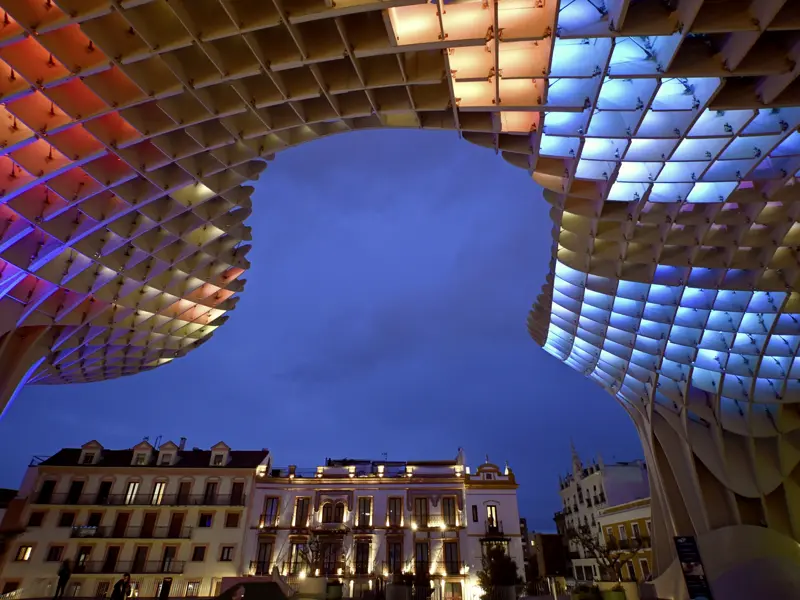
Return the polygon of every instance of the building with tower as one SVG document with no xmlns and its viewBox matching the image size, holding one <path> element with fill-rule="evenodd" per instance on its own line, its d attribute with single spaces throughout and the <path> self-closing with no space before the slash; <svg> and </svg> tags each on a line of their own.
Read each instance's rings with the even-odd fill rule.
<svg viewBox="0 0 800 600">
<path fill-rule="evenodd" d="M 516 562 L 520 578 L 525 575 L 515 476 L 510 467 L 501 468 L 488 461 L 471 470 L 461 449 L 455 459 L 410 461 L 327 459 L 320 467 L 305 469 L 294 466 L 270 469 L 257 477 L 254 493 L 254 507 L 260 509 L 251 513 L 245 545 L 249 575 L 257 578 L 277 574 L 291 581 L 314 574 L 345 584 L 344 595 L 358 597 L 365 591 L 392 581 L 394 575 L 427 573 L 434 585 L 434 600 L 479 600 L 476 574 L 482 567 L 482 554 L 487 545 L 502 545 Z M 312 546 L 317 557 L 311 566 L 305 557 Z"/>
<path fill-rule="evenodd" d="M 645 463 L 641 460 L 606 464 L 600 455 L 590 465 L 584 465 L 573 443 L 572 446 L 572 471 L 559 479 L 560 494 L 563 508 L 556 517 L 557 522 L 562 519 L 572 573 L 576 581 L 591 581 L 599 579 L 601 573 L 596 559 L 585 551 L 578 542 L 570 538 L 569 531 L 581 527 L 586 528 L 600 540 L 603 534 L 600 524 L 600 516 L 605 508 L 649 497 L 649 482 Z"/>
</svg>

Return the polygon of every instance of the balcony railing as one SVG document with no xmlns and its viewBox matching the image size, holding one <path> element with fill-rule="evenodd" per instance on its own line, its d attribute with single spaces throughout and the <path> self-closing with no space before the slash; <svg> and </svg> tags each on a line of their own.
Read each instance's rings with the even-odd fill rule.
<svg viewBox="0 0 800 600">
<path fill-rule="evenodd" d="M 650 537 L 639 537 L 632 539 L 625 539 L 619 540 L 611 536 L 606 542 L 606 545 L 609 550 L 637 550 L 651 547 L 651 541 Z"/>
<path fill-rule="evenodd" d="M 404 570 L 404 562 L 400 559 L 393 561 L 383 561 L 381 564 L 381 570 L 383 575 L 385 576 L 402 574 Z"/>
<path fill-rule="evenodd" d="M 258 527 L 261 529 L 272 529 L 277 527 L 279 518 L 277 514 L 262 513 L 259 518 L 259 523 Z"/>
<path fill-rule="evenodd" d="M 415 525 L 418 529 L 452 529 L 458 527 L 462 527 L 464 523 L 459 513 L 452 514 L 446 514 L 432 515 L 428 514 L 412 515 L 411 519 L 412 529 Z"/>
<path fill-rule="evenodd" d="M 179 574 L 183 573 L 185 561 L 162 560 L 160 561 L 88 561 L 81 563 L 76 563 L 73 567 L 73 573 L 98 574 L 115 574 L 127 572 L 133 574 Z"/>
<path fill-rule="evenodd" d="M 148 539 L 191 539 L 192 527 L 177 527 L 167 526 L 147 527 L 143 526 L 120 529 L 114 526 L 76 526 L 72 528 L 70 537 L 75 538 L 125 538 Z"/>
<path fill-rule="evenodd" d="M 268 561 L 250 561 L 250 573 L 257 576 L 266 576 L 271 575 L 273 567 L 275 563 Z"/>
<path fill-rule="evenodd" d="M 125 494 L 82 494 L 78 496 L 68 493 L 63 494 L 41 495 L 35 497 L 33 504 L 58 505 L 91 505 L 114 506 L 245 506 L 245 498 L 243 494 L 224 495 L 218 494 L 199 494 L 195 495 L 177 494 L 164 494 L 160 496 L 140 493 L 135 495 Z"/>
<path fill-rule="evenodd" d="M 284 561 L 281 573 L 291 576 L 303 573 L 307 575 L 332 576 L 340 576 L 346 574 L 346 564 L 344 560 L 321 560 L 314 565 L 310 566 L 302 560 L 292 561 Z"/>
<path fill-rule="evenodd" d="M 503 521 L 495 521 L 488 518 L 485 522 L 485 532 L 487 536 L 500 536 L 504 535 L 503 525 Z"/>
</svg>

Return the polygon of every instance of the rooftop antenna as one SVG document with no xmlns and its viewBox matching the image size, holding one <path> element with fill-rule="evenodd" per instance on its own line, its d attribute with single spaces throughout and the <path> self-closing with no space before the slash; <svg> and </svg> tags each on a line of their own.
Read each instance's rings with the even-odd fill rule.
<svg viewBox="0 0 800 600">
<path fill-rule="evenodd" d="M 384 461 L 388 461 L 388 453 L 386 452 L 382 452 L 381 455 Z"/>
<path fill-rule="evenodd" d="M 163 436 L 162 435 L 158 435 L 160 436 L 157 436 L 154 445 L 155 449 L 159 449 L 160 447 L 160 442 Z"/>
</svg>

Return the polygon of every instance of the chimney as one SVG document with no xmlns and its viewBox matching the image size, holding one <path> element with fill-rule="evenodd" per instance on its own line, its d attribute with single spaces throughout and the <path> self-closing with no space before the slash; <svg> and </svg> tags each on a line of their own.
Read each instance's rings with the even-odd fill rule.
<svg viewBox="0 0 800 600">
<path fill-rule="evenodd" d="M 179 450 L 182 451 L 185 449 L 185 446 L 187 439 L 186 437 L 181 437 L 180 439 Z"/>
</svg>

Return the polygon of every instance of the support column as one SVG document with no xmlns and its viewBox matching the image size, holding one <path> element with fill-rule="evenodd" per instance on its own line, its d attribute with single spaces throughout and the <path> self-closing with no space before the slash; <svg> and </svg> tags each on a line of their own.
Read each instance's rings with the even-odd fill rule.
<svg viewBox="0 0 800 600">
<path fill-rule="evenodd" d="M 0 419 L 2 417 L 30 376 L 41 364 L 47 358 L 48 348 L 42 343 L 45 333 L 50 329 L 46 326 L 29 326 L 12 330 L 0 336 Z"/>
<path fill-rule="evenodd" d="M 800 520 L 800 451 L 789 449 L 797 444 L 798 430 L 777 434 L 773 437 L 754 439 L 743 432 L 732 432 L 717 424 L 702 425 L 660 410 L 637 410 L 627 406 L 642 441 L 650 478 L 653 532 L 654 586 L 658 597 L 686 600 L 688 596 L 672 538 L 679 535 L 694 536 L 697 540 L 712 593 L 717 599 L 748 600 L 794 597 L 800 587 L 800 533 L 795 526 Z"/>
</svg>

